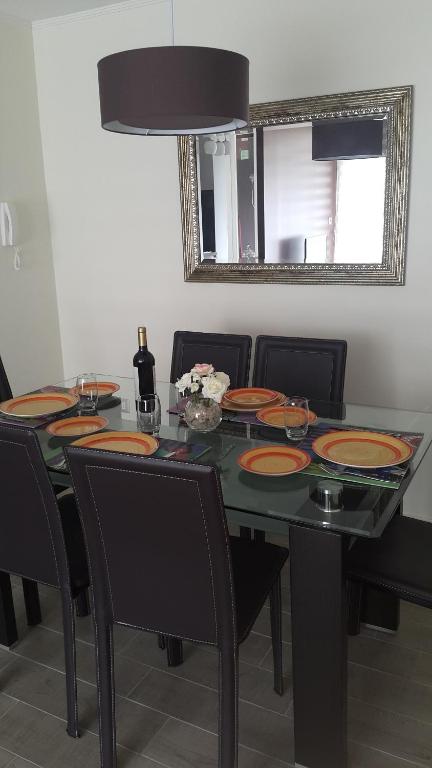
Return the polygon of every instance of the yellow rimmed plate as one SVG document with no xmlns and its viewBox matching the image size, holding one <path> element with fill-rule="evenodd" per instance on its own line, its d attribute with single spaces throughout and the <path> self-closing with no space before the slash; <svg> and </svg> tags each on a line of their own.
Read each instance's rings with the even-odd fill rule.
<svg viewBox="0 0 432 768">
<path fill-rule="evenodd" d="M 407 443 L 400 439 L 390 435 L 368 431 L 331 432 L 316 439 L 312 445 L 314 452 L 323 459 L 342 465 L 355 468 L 374 469 L 395 466 L 408 460 L 413 455 L 413 448 Z"/>
<path fill-rule="evenodd" d="M 95 433 L 105 428 L 109 423 L 106 418 L 99 416 L 79 416 L 59 420 L 52 423 L 45 429 L 48 433 L 56 437 L 82 436 Z"/>
<path fill-rule="evenodd" d="M 304 409 L 290 406 L 274 406 L 261 409 L 256 413 L 256 418 L 264 424 L 270 426 L 278 428 L 283 428 L 286 426 L 298 426 L 305 423 Z M 313 425 L 317 420 L 317 416 L 313 411 L 309 410 L 308 423 Z"/>
<path fill-rule="evenodd" d="M 243 407 L 262 407 L 273 403 L 277 400 L 280 393 L 270 389 L 255 387 L 250 387 L 248 388 L 240 388 L 227 391 L 224 398 L 228 403 L 234 406 Z"/>
<path fill-rule="evenodd" d="M 144 433 L 132 432 L 113 431 L 100 434 L 83 437 L 73 442 L 73 445 L 104 450 L 122 452 L 149 456 L 153 454 L 158 450 L 159 444 L 158 440 L 152 436 Z"/>
<path fill-rule="evenodd" d="M 22 418 L 36 418 L 44 416 L 48 416 L 68 410 L 75 406 L 80 399 L 75 395 L 70 393 L 54 392 L 47 392 L 45 393 L 37 393 L 25 395 L 11 399 L 0 404 L 0 412 L 6 415 Z"/>
<path fill-rule="evenodd" d="M 244 404 L 243 406 L 230 402 L 232 401 L 227 400 L 225 395 L 222 401 L 222 407 L 224 410 L 238 412 L 238 413 L 243 412 L 256 412 L 262 409 L 263 405 L 258 404 L 246 406 Z M 277 393 L 277 398 L 272 402 L 272 407 L 281 406 L 286 400 L 286 396 L 282 393 Z"/>
<path fill-rule="evenodd" d="M 107 398 L 111 396 L 120 389 L 120 385 L 114 382 L 104 381 L 97 381 L 98 398 L 103 399 Z M 85 396 L 86 391 L 92 392 L 94 388 L 94 384 L 91 381 L 83 383 L 82 392 Z M 72 388 L 71 387 L 70 392 L 78 395 L 80 391 L 76 386 Z"/>
<path fill-rule="evenodd" d="M 246 471 L 255 474 L 271 477 L 280 477 L 290 475 L 301 471 L 307 467 L 311 461 L 310 456 L 302 450 L 288 446 L 275 445 L 273 446 L 265 446 L 248 450 L 239 456 L 237 460 L 240 467 Z"/>
</svg>

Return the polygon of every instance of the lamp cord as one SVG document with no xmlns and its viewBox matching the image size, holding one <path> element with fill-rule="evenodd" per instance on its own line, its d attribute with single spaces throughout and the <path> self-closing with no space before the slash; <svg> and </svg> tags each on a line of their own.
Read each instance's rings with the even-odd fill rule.
<svg viewBox="0 0 432 768">
<path fill-rule="evenodd" d="M 171 41 L 173 47 L 175 45 L 174 28 L 174 0 L 171 0 Z"/>
</svg>

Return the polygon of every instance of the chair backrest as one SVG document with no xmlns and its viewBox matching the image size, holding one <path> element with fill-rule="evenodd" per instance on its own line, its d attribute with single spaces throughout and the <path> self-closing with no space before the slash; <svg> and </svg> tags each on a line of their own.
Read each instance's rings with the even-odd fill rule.
<svg viewBox="0 0 432 768">
<path fill-rule="evenodd" d="M 342 402 L 344 386 L 347 345 L 345 340 L 333 340 L 271 336 L 260 335 L 256 338 L 253 386 L 268 387 L 292 395 L 303 395 L 311 399 Z"/>
<path fill-rule="evenodd" d="M 175 331 L 174 336 L 170 382 L 175 383 L 180 376 L 190 370 L 196 363 L 201 362 L 213 364 L 215 370 L 225 372 L 230 378 L 231 388 L 244 387 L 248 386 L 250 360 L 252 341 L 250 336 L 246 335 L 209 333 L 182 331 Z"/>
<path fill-rule="evenodd" d="M 70 446 L 66 450 L 87 547 L 91 581 L 93 589 L 96 620 L 105 624 L 114 622 L 160 633 L 226 647 L 235 641 L 234 601 L 228 533 L 217 471 L 211 467 Z"/>
<path fill-rule="evenodd" d="M 54 586 L 66 585 L 69 579 L 62 526 L 55 495 L 45 466 L 40 447 L 35 431 L 23 426 L 0 423 L 0 570 Z"/>
<path fill-rule="evenodd" d="M 12 393 L 6 372 L 0 356 L 0 402 L 2 402 L 11 398 L 12 398 Z"/>
</svg>

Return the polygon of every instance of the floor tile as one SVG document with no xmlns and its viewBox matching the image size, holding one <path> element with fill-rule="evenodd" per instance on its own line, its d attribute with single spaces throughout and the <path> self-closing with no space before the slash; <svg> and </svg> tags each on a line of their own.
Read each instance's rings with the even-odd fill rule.
<svg viewBox="0 0 432 768">
<path fill-rule="evenodd" d="M 218 718 L 218 694 L 213 690 L 153 669 L 142 682 L 129 694 L 130 698 L 171 716 L 212 731 L 216 733 Z"/>
<path fill-rule="evenodd" d="M 150 742 L 145 753 L 156 760 L 169 765 L 173 768 L 217 768 L 218 742 L 218 736 L 190 725 L 170 719 Z M 239 768 L 286 768 L 287 764 L 240 746 L 239 751 Z"/>
<path fill-rule="evenodd" d="M 374 639 L 362 634 L 349 638 L 349 648 L 348 655 L 350 660 L 358 664 L 411 679 L 424 684 L 432 685 L 432 654 L 416 650 L 385 640 L 385 636 L 381 639 Z"/>
<path fill-rule="evenodd" d="M 432 725 L 432 688 L 397 676 L 373 670 L 350 663 L 349 668 L 348 688 L 350 696 L 373 706 L 399 714 L 414 717 Z"/>
<path fill-rule="evenodd" d="M 66 734 L 64 722 L 56 718 L 24 704 L 20 703 L 0 719 L 0 742 L 5 748 L 14 752 L 22 758 L 34 761 L 45 768 L 99 768 L 100 764 L 99 747 L 99 740 L 96 735 L 86 732 L 78 739 L 73 739 Z M 121 748 L 117 751 L 119 755 L 119 768 L 156 768 L 155 763 L 146 758 L 131 753 Z"/>
<path fill-rule="evenodd" d="M 357 700 L 350 700 L 348 709 L 349 719 L 349 737 L 357 742 L 368 745 L 382 751 L 422 765 L 432 766 L 432 724 L 421 722 L 411 717 L 394 713 L 369 705 Z"/>
<path fill-rule="evenodd" d="M 62 635 L 39 625 L 32 628 L 23 640 L 16 644 L 14 651 L 17 655 L 39 662 L 64 672 L 64 644 Z M 148 673 L 149 668 L 133 660 L 117 655 L 115 667 L 116 691 L 124 696 Z M 76 644 L 77 664 L 77 675 L 80 680 L 94 684 L 96 683 L 95 651 L 93 645 L 77 640 Z"/>
<path fill-rule="evenodd" d="M 418 764 L 410 761 L 406 761 L 393 755 L 381 752 L 364 745 L 353 742 L 349 742 L 348 749 L 348 768 L 418 768 Z"/>
</svg>

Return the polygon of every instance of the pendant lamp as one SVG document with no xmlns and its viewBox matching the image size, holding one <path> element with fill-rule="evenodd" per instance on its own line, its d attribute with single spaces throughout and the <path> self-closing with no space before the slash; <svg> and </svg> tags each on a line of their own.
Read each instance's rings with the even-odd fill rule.
<svg viewBox="0 0 432 768">
<path fill-rule="evenodd" d="M 225 132 L 246 126 L 248 122 L 249 92 L 249 63 L 247 58 L 238 53 L 214 48 L 189 46 L 173 46 L 152 47 L 130 50 L 112 54 L 99 61 L 98 70 L 102 127 L 107 130 L 123 133 L 147 135 L 175 135 Z M 174 40 L 174 24 L 172 19 L 172 39 Z"/>
</svg>

